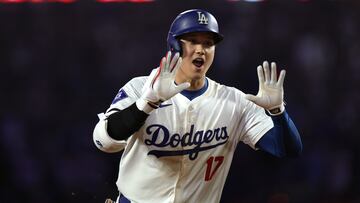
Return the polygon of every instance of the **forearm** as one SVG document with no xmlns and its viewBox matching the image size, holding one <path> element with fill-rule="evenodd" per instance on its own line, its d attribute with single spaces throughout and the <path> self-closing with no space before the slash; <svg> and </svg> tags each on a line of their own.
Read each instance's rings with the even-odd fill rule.
<svg viewBox="0 0 360 203">
<path fill-rule="evenodd" d="M 257 145 L 260 149 L 273 155 L 279 157 L 291 156 L 292 157 L 301 155 L 302 149 L 302 143 L 300 135 L 295 125 L 285 110 L 282 114 L 275 116 L 271 116 L 274 124 L 274 127 L 267 132 L 258 142 Z"/>
<path fill-rule="evenodd" d="M 283 134 L 284 144 L 287 156 L 299 156 L 301 153 L 303 148 L 301 138 L 299 133 L 294 123 L 286 112 L 283 113 L 286 113 L 279 117 L 279 123 L 283 130 Z M 278 121 L 273 121 L 276 122 Z"/>
<path fill-rule="evenodd" d="M 136 102 L 129 107 L 123 110 L 118 110 L 107 118 L 108 122 L 107 123 L 107 131 L 110 137 L 116 140 L 124 140 L 131 136 L 132 134 L 141 128 L 145 122 L 145 121 L 148 116 L 148 114 L 138 109 Z"/>
</svg>

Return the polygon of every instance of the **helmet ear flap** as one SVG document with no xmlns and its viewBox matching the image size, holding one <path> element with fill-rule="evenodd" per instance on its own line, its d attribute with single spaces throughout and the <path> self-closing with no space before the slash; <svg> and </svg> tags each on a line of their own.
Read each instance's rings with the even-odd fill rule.
<svg viewBox="0 0 360 203">
<path fill-rule="evenodd" d="M 179 40 L 174 37 L 170 32 L 168 35 L 167 41 L 168 43 L 168 50 L 172 52 L 179 52 L 180 56 L 182 56 L 182 50 L 181 45 Z"/>
</svg>

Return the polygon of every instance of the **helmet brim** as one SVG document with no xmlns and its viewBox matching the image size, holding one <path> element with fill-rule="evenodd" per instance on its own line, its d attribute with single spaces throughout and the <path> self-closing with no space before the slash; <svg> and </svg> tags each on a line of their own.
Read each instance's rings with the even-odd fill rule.
<svg viewBox="0 0 360 203">
<path fill-rule="evenodd" d="M 215 45 L 216 44 L 222 41 L 224 37 L 222 34 L 215 32 L 210 31 L 207 29 L 188 29 L 190 30 L 185 30 L 182 32 L 176 35 L 173 35 L 176 39 L 180 39 L 186 35 L 188 34 L 195 33 L 210 33 L 213 37 Z"/>
</svg>

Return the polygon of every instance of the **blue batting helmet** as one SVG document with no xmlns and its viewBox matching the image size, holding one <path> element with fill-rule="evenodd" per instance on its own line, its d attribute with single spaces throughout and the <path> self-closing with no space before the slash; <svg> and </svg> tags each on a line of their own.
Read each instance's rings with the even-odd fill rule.
<svg viewBox="0 0 360 203">
<path fill-rule="evenodd" d="M 188 10 L 181 13 L 177 16 L 171 25 L 168 35 L 167 39 L 168 49 L 173 52 L 178 52 L 182 55 L 181 45 L 179 39 L 182 35 L 195 32 L 207 32 L 213 34 L 215 44 L 219 42 L 223 39 L 223 35 L 219 33 L 218 23 L 215 17 L 210 13 L 204 10 L 198 9 L 191 9 L 193 10 Z"/>
</svg>

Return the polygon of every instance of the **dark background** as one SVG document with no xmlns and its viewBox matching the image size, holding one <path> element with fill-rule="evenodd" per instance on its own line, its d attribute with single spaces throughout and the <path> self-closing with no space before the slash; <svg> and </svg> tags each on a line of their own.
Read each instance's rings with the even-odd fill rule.
<svg viewBox="0 0 360 203">
<path fill-rule="evenodd" d="M 223 203 L 274 203 L 297 202 L 301 203 L 322 202 L 360 202 L 360 154 L 359 143 L 360 63 L 360 2 L 355 0 L 303 1 L 294 0 L 254 2 L 216 0 L 212 1 L 180 1 L 160 0 L 148 3 L 100 3 L 93 0 L 80 0 L 70 4 L 56 3 L 28 3 L 10 4 L 0 3 L 0 202 L 35 202 L 40 203 L 81 202 L 104 202 L 106 197 L 116 198 L 117 190 L 115 183 L 117 177 L 120 154 L 105 154 L 96 148 L 92 140 L 92 131 L 98 120 L 96 114 L 106 110 L 120 87 L 133 77 L 148 74 L 152 68 L 156 67 L 166 51 L 166 36 L 171 23 L 178 13 L 191 8 L 202 8 L 210 11 L 216 16 L 225 39 L 217 46 L 215 60 L 208 76 L 221 83 L 238 88 L 246 93 L 256 93 L 258 86 L 256 68 L 263 60 L 276 61 L 279 67 L 288 70 L 285 82 L 285 96 L 287 110 L 295 122 L 302 136 L 304 147 L 303 155 L 296 159 L 276 159 L 251 149 L 243 144 L 239 144 L 222 196 Z"/>
</svg>

